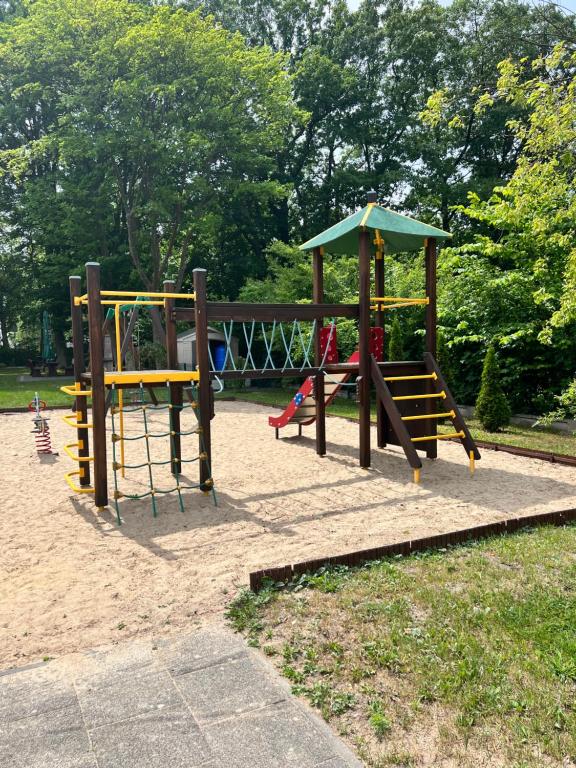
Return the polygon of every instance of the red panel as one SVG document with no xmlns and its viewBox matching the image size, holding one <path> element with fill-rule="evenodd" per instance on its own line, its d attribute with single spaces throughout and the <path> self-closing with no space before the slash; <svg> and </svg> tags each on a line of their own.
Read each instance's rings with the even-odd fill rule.
<svg viewBox="0 0 576 768">
<path fill-rule="evenodd" d="M 320 353 L 323 360 L 327 345 L 328 345 L 328 352 L 326 356 L 325 363 L 330 364 L 338 363 L 337 336 L 336 326 L 329 325 L 320 329 Z"/>
<path fill-rule="evenodd" d="M 372 327 L 370 330 L 369 351 L 374 356 L 377 361 L 383 361 L 384 328 L 379 327 Z"/>
</svg>

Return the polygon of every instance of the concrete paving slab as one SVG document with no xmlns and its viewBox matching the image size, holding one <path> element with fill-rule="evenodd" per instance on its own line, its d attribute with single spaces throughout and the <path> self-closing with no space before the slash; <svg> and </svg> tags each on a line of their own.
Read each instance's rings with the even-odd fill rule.
<svg viewBox="0 0 576 768">
<path fill-rule="evenodd" d="M 271 664 L 248 646 L 241 637 L 217 628 L 159 642 L 134 642 L 74 655 L 34 668 L 0 675 L 0 768 L 291 768 L 361 768 L 361 763 L 308 707 L 294 698 L 286 681 L 281 679 Z"/>
<path fill-rule="evenodd" d="M 78 699 L 88 728 L 95 727 L 132 718 L 150 712 L 159 712 L 181 706 L 182 700 L 168 672 L 157 672 L 143 676 L 139 676 L 106 686 L 92 687 L 81 683 L 77 684 Z"/>
<path fill-rule="evenodd" d="M 213 752 L 231 768 L 287 768 L 292 765 L 301 768 L 316 768 L 328 759 L 336 756 L 327 739 L 313 725 L 301 709 L 290 702 L 283 702 L 214 725 L 206 729 L 206 738 Z"/>
<path fill-rule="evenodd" d="M 205 667 L 247 654 L 247 648 L 241 637 L 230 632 L 217 630 L 188 635 L 180 638 L 171 638 L 158 640 L 156 644 L 158 655 L 171 674 L 177 676 L 201 669 Z"/>
<path fill-rule="evenodd" d="M 97 768 L 97 763 L 91 750 L 89 738 L 84 726 L 79 706 L 74 706 L 26 718 L 0 726 L 0 765 L 6 768 Z"/>
<path fill-rule="evenodd" d="M 132 642 L 117 646 L 108 646 L 74 656 L 71 673 L 76 681 L 94 688 L 102 687 L 148 675 L 153 672 L 160 672 L 165 668 L 158 656 L 153 643 L 149 642 Z"/>
<path fill-rule="evenodd" d="M 47 666 L 42 666 L 20 672 L 15 672 L 0 677 L 0 723 L 10 722 L 27 717 L 76 705 L 76 697 L 72 684 L 61 676 L 57 671 Z"/>
<path fill-rule="evenodd" d="M 176 677 L 176 685 L 186 700 L 194 716 L 201 725 L 232 717 L 253 709 L 261 708 L 286 699 L 286 691 L 282 688 L 258 665 L 248 656 L 226 660 L 221 664 L 216 664 Z"/>
<path fill-rule="evenodd" d="M 136 718 L 91 730 L 90 734 L 99 768 L 195 768 L 207 763 L 212 756 L 198 726 L 188 711 L 182 708 L 170 712 L 147 714 Z"/>
</svg>

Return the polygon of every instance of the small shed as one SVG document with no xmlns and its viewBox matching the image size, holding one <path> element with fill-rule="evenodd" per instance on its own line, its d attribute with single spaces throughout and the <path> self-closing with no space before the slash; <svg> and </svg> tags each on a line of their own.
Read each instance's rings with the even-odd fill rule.
<svg viewBox="0 0 576 768">
<path fill-rule="evenodd" d="M 177 340 L 178 363 L 180 368 L 186 370 L 195 370 L 197 365 L 196 356 L 196 330 L 193 328 L 178 334 Z M 222 369 L 226 352 L 226 338 L 223 332 L 208 326 L 208 338 L 212 359 L 217 371 Z M 230 342 L 231 348 L 231 354 L 236 362 L 238 358 L 238 339 L 232 335 Z M 230 353 L 226 362 L 226 368 L 231 368 Z"/>
</svg>

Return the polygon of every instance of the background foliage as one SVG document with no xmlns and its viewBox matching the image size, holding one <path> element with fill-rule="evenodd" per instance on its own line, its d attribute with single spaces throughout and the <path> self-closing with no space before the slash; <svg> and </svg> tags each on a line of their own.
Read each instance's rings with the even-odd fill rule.
<svg viewBox="0 0 576 768">
<path fill-rule="evenodd" d="M 277 301 L 310 300 L 310 261 L 292 246 L 335 222 L 365 202 L 366 190 L 375 188 L 383 204 L 451 230 L 454 244 L 440 256 L 439 308 L 444 360 L 459 401 L 475 402 L 487 344 L 496 344 L 505 388 L 514 410 L 544 412 L 558 405 L 555 399 L 573 380 L 576 359 L 574 221 L 574 79 L 576 23 L 551 2 L 535 5 L 514 0 L 455 0 L 446 7 L 433 0 L 364 0 L 355 12 L 342 0 L 131 0 L 3 0 L 0 4 L 0 340 L 6 352 L 13 345 L 38 348 L 41 310 L 50 310 L 61 360 L 68 326 L 67 275 L 79 273 L 85 260 L 101 260 L 107 283 L 151 290 L 169 277 L 188 287 L 194 266 L 208 267 L 210 294 L 216 298 Z M 386 258 L 387 290 L 396 295 L 423 295 L 422 257 L 418 254 Z M 357 284 L 356 261 L 352 258 L 327 258 L 326 300 L 354 301 Z M 415 307 L 399 312 L 406 357 L 422 354 L 422 311 Z M 353 350 L 355 329 L 351 323 L 340 334 L 343 354 Z"/>
</svg>

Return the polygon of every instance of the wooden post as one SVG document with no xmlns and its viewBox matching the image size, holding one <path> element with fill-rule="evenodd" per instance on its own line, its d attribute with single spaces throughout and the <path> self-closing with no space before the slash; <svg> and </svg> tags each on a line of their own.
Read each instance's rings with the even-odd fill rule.
<svg viewBox="0 0 576 768">
<path fill-rule="evenodd" d="M 211 387 L 209 359 L 206 288 L 206 270 L 197 268 L 193 270 L 195 301 L 196 349 L 196 360 L 199 373 L 198 396 L 198 411 L 201 430 L 200 450 L 205 452 L 207 459 L 199 461 L 200 469 L 200 486 L 203 491 L 210 491 L 213 484 L 206 482 L 212 480 L 210 471 L 211 465 L 211 456 L 210 391 Z"/>
<path fill-rule="evenodd" d="M 425 243 L 425 286 L 428 303 L 426 307 L 426 340 L 425 351 L 435 359 L 437 344 L 437 255 L 435 238 L 428 238 Z M 437 456 L 437 441 L 433 441 L 426 450 L 427 457 L 434 460 Z M 435 419 L 430 419 L 430 435 L 437 433 L 437 423 Z M 433 409 L 433 401 L 429 400 L 426 404 L 426 408 L 430 413 Z"/>
<path fill-rule="evenodd" d="M 316 417 L 316 451 L 319 456 L 324 456 L 326 452 L 326 435 L 324 374 L 320 373 L 315 376 L 314 385 Z M 321 247 L 313 248 L 313 303 L 322 303 L 324 298 L 323 281 L 323 251 Z M 319 318 L 316 333 L 314 351 L 314 363 L 316 367 L 320 366 L 322 359 L 322 354 L 320 342 L 320 330 L 324 321 Z"/>
<path fill-rule="evenodd" d="M 82 390 L 87 388 L 82 376 L 85 370 L 84 357 L 82 307 L 75 304 L 75 298 L 81 296 L 81 277 L 72 275 L 69 279 L 71 310 L 74 377 L 77 387 Z M 90 452 L 89 428 L 77 428 L 78 455 L 88 457 Z M 87 423 L 88 413 L 87 397 L 81 396 L 75 399 L 76 420 L 82 423 Z M 79 462 L 80 475 L 79 480 L 81 486 L 90 486 L 90 462 Z"/>
<path fill-rule="evenodd" d="M 169 384 L 171 411 L 171 429 L 174 433 L 171 437 L 171 466 L 172 474 L 177 475 L 182 473 L 181 452 L 181 414 L 183 403 L 183 384 L 175 382 Z M 173 314 L 175 303 L 174 299 L 165 298 L 165 315 L 167 364 L 169 369 L 178 370 L 177 334 L 175 321 Z M 175 281 L 168 280 L 163 283 L 164 293 L 175 293 Z"/>
<path fill-rule="evenodd" d="M 385 274 L 384 251 L 377 248 L 375 262 L 375 291 L 377 297 L 384 297 L 385 293 Z M 380 449 L 386 446 L 386 427 L 387 421 L 386 412 L 383 404 L 379 397 L 376 404 L 377 420 L 377 444 Z M 385 360 L 385 335 L 384 331 L 385 325 L 385 313 L 380 304 L 376 312 L 375 326 L 383 329 L 383 360 Z"/>
<path fill-rule="evenodd" d="M 371 260 L 370 233 L 367 229 L 359 233 L 359 384 L 358 388 L 359 396 L 360 465 L 364 468 L 370 468 L 370 425 L 371 405 L 370 401 L 371 381 L 371 360 L 369 344 L 370 312 L 370 264 Z"/>
<path fill-rule="evenodd" d="M 104 346 L 102 328 L 102 312 L 100 288 L 100 264 L 93 262 L 88 262 L 86 266 L 90 352 L 90 364 L 92 399 L 93 447 L 94 465 L 93 469 L 94 477 L 95 503 L 98 508 L 108 506 L 107 471 L 106 442 L 106 396 L 104 382 Z"/>
</svg>

